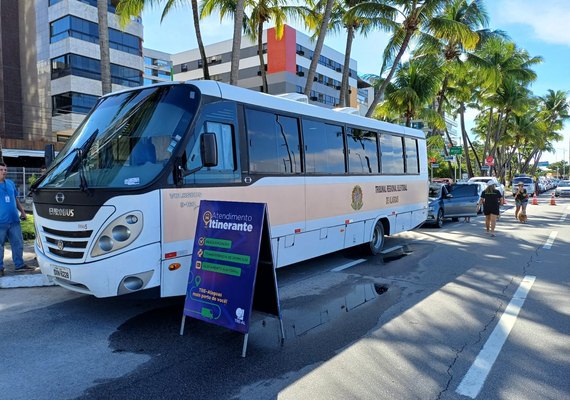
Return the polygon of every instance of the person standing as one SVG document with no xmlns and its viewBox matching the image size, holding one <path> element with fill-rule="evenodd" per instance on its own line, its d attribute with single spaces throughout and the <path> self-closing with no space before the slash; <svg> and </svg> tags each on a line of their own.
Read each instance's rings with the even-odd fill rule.
<svg viewBox="0 0 570 400">
<path fill-rule="evenodd" d="M 523 222 L 523 220 L 519 218 L 519 213 L 522 215 L 526 215 L 526 210 L 528 203 L 529 195 L 524 187 L 523 182 L 519 182 L 517 186 L 517 191 L 515 194 L 515 207 L 516 205 L 515 214 L 515 219 L 519 220 L 519 221 Z"/>
<path fill-rule="evenodd" d="M 500 215 L 500 206 L 502 202 L 502 197 L 501 193 L 497 190 L 493 181 L 487 181 L 487 187 L 484 191 L 481 196 L 481 200 L 483 207 L 483 212 L 485 216 L 485 220 L 486 232 L 489 233 L 490 232 L 492 237 L 496 236 L 495 235 L 495 229 L 497 217 Z"/>
<path fill-rule="evenodd" d="M 6 178 L 7 174 L 7 167 L 5 163 L 0 162 L 0 253 L 1 257 L 0 264 L 0 276 L 4 276 L 4 245 L 7 238 L 10 243 L 12 252 L 12 257 L 15 267 L 15 272 L 29 271 L 34 269 L 24 264 L 23 259 L 23 239 L 20 220 L 25 220 L 27 216 L 25 211 L 18 199 L 18 192 L 14 183 L 10 180 Z M 20 215 L 17 214 L 19 209 Z"/>
</svg>

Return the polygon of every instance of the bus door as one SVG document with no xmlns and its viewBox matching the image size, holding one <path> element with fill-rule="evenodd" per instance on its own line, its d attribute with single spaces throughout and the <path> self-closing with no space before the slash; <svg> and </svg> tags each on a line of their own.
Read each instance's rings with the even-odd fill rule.
<svg viewBox="0 0 570 400">
<path fill-rule="evenodd" d="M 161 272 L 161 297 L 185 294 L 189 271 L 198 211 L 201 200 L 219 200 L 236 201 L 241 188 L 241 172 L 238 139 L 238 125 L 236 117 L 236 106 L 234 102 L 217 101 L 203 106 L 199 118 L 182 154 L 182 166 L 185 171 L 197 171 L 183 176 L 183 187 L 163 190 L 162 203 L 163 222 L 162 227 L 163 258 Z M 216 138 L 218 161 L 216 166 L 199 168 L 202 164 L 200 153 L 200 136 L 206 133 L 213 133 Z M 168 269 L 174 261 L 182 266 L 175 270 Z M 173 257 L 167 259 L 165 255 Z"/>
</svg>

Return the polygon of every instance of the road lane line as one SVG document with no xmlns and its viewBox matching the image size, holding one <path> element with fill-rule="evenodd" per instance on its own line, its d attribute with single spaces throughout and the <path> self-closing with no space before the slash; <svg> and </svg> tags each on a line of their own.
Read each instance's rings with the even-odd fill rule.
<svg viewBox="0 0 570 400">
<path fill-rule="evenodd" d="M 549 236 L 549 237 L 543 247 L 543 249 L 550 249 L 552 246 L 556 237 L 558 232 L 557 231 L 553 231 Z"/>
<path fill-rule="evenodd" d="M 567 214 L 568 213 L 563 213 L 560 219 L 560 222 L 564 222 L 565 218 L 566 220 Z"/>
<path fill-rule="evenodd" d="M 534 282 L 537 277 L 528 275 L 524 277 L 499 321 L 472 365 L 455 391 L 459 394 L 473 398 L 477 397 L 488 375 L 516 321 L 518 315 Z"/>
<path fill-rule="evenodd" d="M 366 259 L 359 259 L 340 266 L 332 269 L 331 271 L 334 272 L 338 272 L 351 267 L 362 263 L 366 261 Z"/>
</svg>

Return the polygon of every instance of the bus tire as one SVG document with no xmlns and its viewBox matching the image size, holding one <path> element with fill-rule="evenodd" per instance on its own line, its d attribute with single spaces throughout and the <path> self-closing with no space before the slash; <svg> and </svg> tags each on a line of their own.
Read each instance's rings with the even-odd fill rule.
<svg viewBox="0 0 570 400">
<path fill-rule="evenodd" d="M 380 254 L 383 248 L 384 244 L 384 228 L 382 223 L 379 219 L 376 224 L 373 230 L 372 234 L 372 238 L 368 245 L 368 250 L 372 255 L 376 255 Z"/>
</svg>

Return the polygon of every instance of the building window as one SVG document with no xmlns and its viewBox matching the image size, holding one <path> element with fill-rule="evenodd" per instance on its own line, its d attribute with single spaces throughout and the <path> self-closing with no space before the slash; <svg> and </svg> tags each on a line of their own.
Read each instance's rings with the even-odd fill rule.
<svg viewBox="0 0 570 400">
<path fill-rule="evenodd" d="M 95 105 L 99 97 L 97 96 L 74 92 L 68 92 L 53 96 L 52 97 L 52 116 L 72 113 L 87 114 Z"/>
<path fill-rule="evenodd" d="M 188 64 L 182 64 L 181 67 L 181 72 L 187 72 L 188 70 Z"/>
<path fill-rule="evenodd" d="M 67 54 L 51 60 L 51 79 L 53 80 L 70 75 L 83 77 L 96 80 L 101 80 L 101 73 L 100 60 L 86 57 L 75 54 Z M 131 87 L 140 86 L 142 82 L 142 72 L 139 70 L 115 64 L 111 64 L 111 77 L 112 83 L 124 86 Z"/>
<path fill-rule="evenodd" d="M 54 43 L 69 37 L 98 44 L 99 40 L 98 25 L 92 22 L 73 16 L 69 15 L 55 21 L 50 24 L 50 43 Z M 142 48 L 141 39 L 133 35 L 109 28 L 109 47 L 120 51 L 138 55 L 142 55 Z"/>
<path fill-rule="evenodd" d="M 90 5 L 94 7 L 97 7 L 97 0 L 77 0 L 79 1 L 86 4 Z M 115 13 L 116 10 L 114 5 L 113 4 L 113 0 L 108 0 L 108 11 L 111 13 Z M 51 6 L 60 2 L 64 0 L 49 0 L 48 5 Z"/>
</svg>

